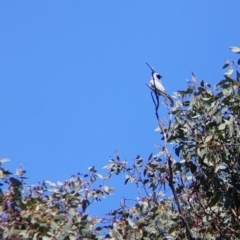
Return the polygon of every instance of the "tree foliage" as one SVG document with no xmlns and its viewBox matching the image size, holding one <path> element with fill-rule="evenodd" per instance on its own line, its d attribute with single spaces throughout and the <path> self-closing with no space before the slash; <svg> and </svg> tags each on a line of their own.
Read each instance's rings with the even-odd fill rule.
<svg viewBox="0 0 240 240">
<path fill-rule="evenodd" d="M 110 159 L 109 164 L 104 167 L 107 171 L 106 176 L 100 175 L 94 167 L 90 167 L 87 174 L 74 174 L 68 181 L 53 183 L 47 180 L 32 186 L 25 186 L 25 170 L 21 168 L 17 169 L 14 175 L 2 167 L 8 159 L 1 159 L 0 177 L 1 181 L 0 201 L 1 205 L 0 226 L 0 239 L 40 239 L 44 240 L 93 239 L 141 239 L 145 240 L 160 239 L 240 239 L 240 233 L 240 76 L 238 70 L 240 66 L 240 60 L 236 61 L 227 61 L 222 68 L 227 68 L 223 79 L 213 86 L 203 80 L 199 82 L 193 73 L 186 90 L 182 90 L 175 93 L 175 107 L 169 108 L 169 114 L 166 119 L 158 115 L 159 99 L 156 94 L 152 93 L 158 125 L 157 130 L 160 134 L 162 139 L 158 154 L 151 154 L 145 161 L 139 154 L 131 165 L 125 159 L 121 159 L 117 152 L 115 159 Z M 104 217 L 95 217 L 88 214 L 88 209 L 91 204 L 114 192 L 112 188 L 106 185 L 107 180 L 115 176 L 119 176 L 119 172 L 125 174 L 125 184 L 135 184 L 139 193 L 133 204 L 125 198 L 121 200 L 119 209 L 113 210 Z M 240 49 L 236 47 L 230 47 L 232 51 L 239 54 Z M 233 78 L 234 71 L 238 77 Z M 101 185 L 97 185 L 100 180 Z"/>
</svg>

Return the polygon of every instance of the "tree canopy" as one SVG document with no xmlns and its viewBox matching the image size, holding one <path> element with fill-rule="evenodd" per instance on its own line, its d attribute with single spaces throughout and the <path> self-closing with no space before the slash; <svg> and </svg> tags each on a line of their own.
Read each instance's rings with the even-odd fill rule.
<svg viewBox="0 0 240 240">
<path fill-rule="evenodd" d="M 0 178 L 1 182 L 0 197 L 1 208 L 0 223 L 0 239 L 64 240 L 75 239 L 109 239 L 113 240 L 132 239 L 154 240 L 161 239 L 240 239 L 240 76 L 239 72 L 240 64 L 240 59 L 235 61 L 227 61 L 222 68 L 227 69 L 222 79 L 213 86 L 203 80 L 198 81 L 193 73 L 191 80 L 187 81 L 187 89 L 178 91 L 173 95 L 175 102 L 173 107 L 166 105 L 170 113 L 165 116 L 159 116 L 159 106 L 164 107 L 159 101 L 159 97 L 155 92 L 151 94 L 155 108 L 155 113 L 158 125 L 156 131 L 160 133 L 161 139 L 158 153 L 149 155 L 148 159 L 144 159 L 138 154 L 133 163 L 129 164 L 115 152 L 116 157 L 104 167 L 107 171 L 106 176 L 101 175 L 94 167 L 89 167 L 87 174 L 78 173 L 66 181 L 53 183 L 47 180 L 32 186 L 25 185 L 26 171 L 20 167 L 14 174 L 5 169 L 4 165 L 7 159 L 1 159 Z M 139 193 L 134 204 L 125 198 L 121 200 L 119 208 L 111 211 L 104 217 L 91 216 L 88 212 L 88 207 L 93 203 L 110 194 L 114 194 L 114 189 L 107 186 L 107 180 L 113 177 L 118 177 L 121 173 L 125 174 L 125 184 L 134 184 Z M 240 54 L 240 47 L 230 47 L 231 51 Z M 101 184 L 97 185 L 100 179 Z"/>
</svg>

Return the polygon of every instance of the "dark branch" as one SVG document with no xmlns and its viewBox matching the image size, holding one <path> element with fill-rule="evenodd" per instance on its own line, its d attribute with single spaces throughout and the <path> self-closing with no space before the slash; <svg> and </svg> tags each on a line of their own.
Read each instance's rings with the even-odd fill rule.
<svg viewBox="0 0 240 240">
<path fill-rule="evenodd" d="M 165 178 L 167 179 L 169 183 L 169 187 L 170 187 L 173 193 L 174 199 L 177 206 L 178 212 L 179 212 L 179 216 L 181 219 L 186 228 L 187 234 L 189 240 L 194 240 L 194 238 L 192 235 L 192 233 L 189 225 L 185 217 L 183 216 L 179 200 L 174 184 L 173 178 L 172 163 L 170 156 L 170 154 L 168 153 L 166 145 L 167 139 L 164 129 L 160 121 L 159 114 L 158 116 L 159 101 L 159 97 L 155 90 L 154 92 L 153 90 L 151 93 L 151 95 L 152 99 L 155 106 L 155 114 L 160 128 L 164 137 L 165 145 L 165 149 L 167 152 L 167 157 L 169 172 L 169 177 Z M 154 80 L 154 87 L 156 90 L 155 82 Z M 153 92 L 155 93 L 155 99 L 153 93 Z M 147 65 L 150 67 L 148 64 Z M 170 129 L 170 124 L 169 127 Z"/>
</svg>

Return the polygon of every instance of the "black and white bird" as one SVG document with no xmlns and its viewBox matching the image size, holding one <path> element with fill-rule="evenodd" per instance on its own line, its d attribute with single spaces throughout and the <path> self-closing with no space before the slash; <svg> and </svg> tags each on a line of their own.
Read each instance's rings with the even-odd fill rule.
<svg viewBox="0 0 240 240">
<path fill-rule="evenodd" d="M 150 89 L 156 93 L 159 97 L 160 95 L 163 96 L 166 100 L 167 98 L 170 102 L 171 107 L 173 107 L 174 103 L 173 99 L 171 97 L 166 91 L 163 85 L 162 84 L 161 80 L 162 76 L 158 73 L 156 72 L 147 64 L 151 69 L 152 71 L 152 78 L 150 80 L 148 85 Z"/>
</svg>

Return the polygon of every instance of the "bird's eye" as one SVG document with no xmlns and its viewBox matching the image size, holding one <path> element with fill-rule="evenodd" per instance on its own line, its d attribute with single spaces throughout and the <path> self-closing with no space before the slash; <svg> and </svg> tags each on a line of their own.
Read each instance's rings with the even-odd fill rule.
<svg viewBox="0 0 240 240">
<path fill-rule="evenodd" d="M 160 74 L 157 74 L 156 76 L 159 80 L 161 78 Z"/>
</svg>

